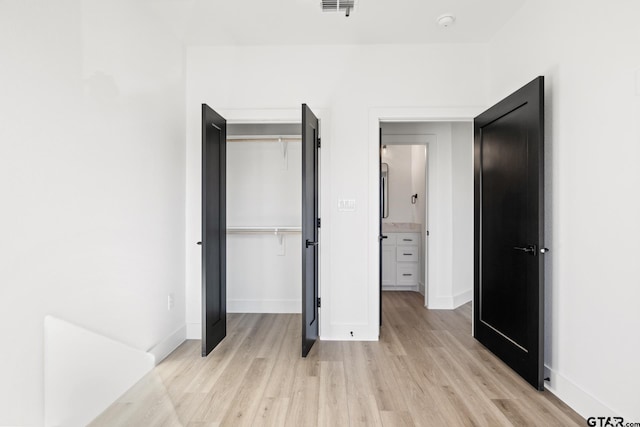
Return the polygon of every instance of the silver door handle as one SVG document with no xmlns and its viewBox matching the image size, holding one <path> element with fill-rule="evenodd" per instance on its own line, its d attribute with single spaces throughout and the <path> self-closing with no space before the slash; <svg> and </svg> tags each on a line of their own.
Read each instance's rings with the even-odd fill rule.
<svg viewBox="0 0 640 427">
<path fill-rule="evenodd" d="M 530 245 L 526 247 L 513 247 L 514 250 L 523 251 L 521 252 L 529 253 L 533 255 L 536 255 L 537 249 L 536 245 Z"/>
</svg>

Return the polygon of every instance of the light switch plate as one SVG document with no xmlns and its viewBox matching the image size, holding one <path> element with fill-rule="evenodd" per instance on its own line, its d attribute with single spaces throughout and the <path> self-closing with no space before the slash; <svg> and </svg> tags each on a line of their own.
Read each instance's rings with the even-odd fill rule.
<svg viewBox="0 0 640 427">
<path fill-rule="evenodd" d="M 356 209 L 356 200 L 354 199 L 339 199 L 338 202 L 338 211 L 348 212 L 349 211 L 355 211 Z"/>
</svg>

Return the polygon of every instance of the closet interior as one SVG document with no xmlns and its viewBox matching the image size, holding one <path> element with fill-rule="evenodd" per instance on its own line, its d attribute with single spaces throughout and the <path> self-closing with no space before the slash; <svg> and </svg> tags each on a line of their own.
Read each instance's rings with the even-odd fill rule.
<svg viewBox="0 0 640 427">
<path fill-rule="evenodd" d="M 242 124 L 227 124 L 227 311 L 242 313 L 299 313 L 301 308 L 301 127 L 299 123 Z"/>
</svg>

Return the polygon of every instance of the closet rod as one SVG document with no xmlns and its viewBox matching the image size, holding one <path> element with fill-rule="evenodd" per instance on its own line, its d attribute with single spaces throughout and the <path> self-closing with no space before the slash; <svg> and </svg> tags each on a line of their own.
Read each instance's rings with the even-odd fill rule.
<svg viewBox="0 0 640 427">
<path fill-rule="evenodd" d="M 301 135 L 236 135 L 227 135 L 227 142 L 301 142 Z"/>
<path fill-rule="evenodd" d="M 262 227 L 258 226 L 254 227 L 243 227 L 226 227 L 227 234 L 258 234 L 271 233 L 275 234 L 292 233 L 301 233 L 301 227 L 278 226 L 270 227 Z"/>
</svg>

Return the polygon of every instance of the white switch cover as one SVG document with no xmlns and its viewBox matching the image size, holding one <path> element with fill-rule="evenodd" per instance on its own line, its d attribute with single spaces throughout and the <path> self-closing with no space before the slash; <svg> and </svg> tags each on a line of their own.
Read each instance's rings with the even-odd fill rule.
<svg viewBox="0 0 640 427">
<path fill-rule="evenodd" d="M 338 211 L 355 211 L 356 209 L 356 200 L 354 199 L 339 199 L 338 202 Z"/>
</svg>

